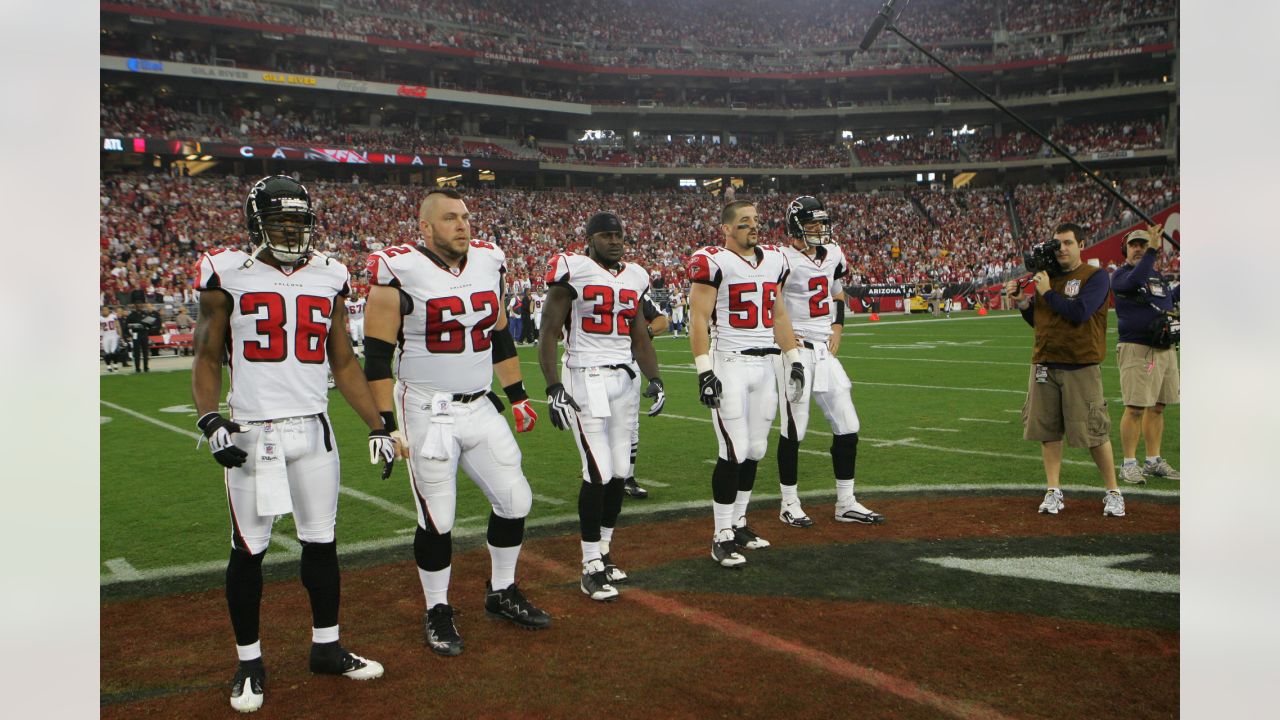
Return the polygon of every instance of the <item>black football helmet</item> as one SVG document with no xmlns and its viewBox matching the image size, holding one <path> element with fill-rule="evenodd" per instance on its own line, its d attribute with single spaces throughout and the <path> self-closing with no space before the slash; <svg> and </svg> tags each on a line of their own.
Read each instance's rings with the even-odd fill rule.
<svg viewBox="0 0 1280 720">
<path fill-rule="evenodd" d="M 824 245 L 831 242 L 831 221 L 823 203 L 815 197 L 806 195 L 795 198 L 788 206 L 785 219 L 786 232 L 791 238 L 802 239 L 810 246 Z M 816 232 L 806 231 L 804 226 L 815 222 L 821 223 L 822 227 Z"/>
<path fill-rule="evenodd" d="M 302 184 L 287 176 L 275 175 L 263 178 L 254 184 L 246 198 L 244 210 L 249 235 L 258 248 L 255 257 L 265 247 L 278 261 L 289 264 L 296 263 L 310 254 L 316 218 L 311 206 L 308 190 Z M 283 222 L 284 218 L 296 218 L 302 222 Z"/>
</svg>

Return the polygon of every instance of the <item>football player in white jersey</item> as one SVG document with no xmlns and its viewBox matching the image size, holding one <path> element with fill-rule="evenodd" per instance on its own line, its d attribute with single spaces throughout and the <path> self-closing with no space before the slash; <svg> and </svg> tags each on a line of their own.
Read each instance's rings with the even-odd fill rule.
<svg viewBox="0 0 1280 720">
<path fill-rule="evenodd" d="M 349 335 L 358 355 L 363 354 L 364 334 L 364 317 L 366 301 L 356 290 L 346 302 L 346 307 L 348 318 Z"/>
<path fill-rule="evenodd" d="M 424 242 L 417 246 L 397 245 L 370 254 L 368 266 L 371 286 L 366 315 L 366 375 L 389 425 L 398 413 L 418 522 L 414 539 L 415 560 L 426 603 L 423 632 L 428 646 L 439 655 L 456 656 L 464 650 L 448 599 L 459 465 L 484 493 L 491 506 L 487 534 L 492 573 L 486 583 L 485 612 L 533 630 L 549 626 L 552 617 L 529 602 L 515 583 L 515 573 L 533 493 L 522 471 L 520 449 L 502 413 L 502 402 L 489 388 L 496 373 L 511 403 L 519 432 L 531 431 L 537 419 L 524 389 L 514 342 L 507 327 L 503 298 L 505 255 L 495 244 L 471 241 L 470 212 L 457 191 L 432 189 L 420 205 L 419 226 Z M 392 381 L 392 356 L 396 366 Z"/>
<path fill-rule="evenodd" d="M 249 233 L 257 248 L 252 255 L 233 249 L 214 249 L 201 256 L 196 271 L 201 307 L 195 332 L 192 392 L 202 430 L 217 461 L 223 466 L 232 526 L 232 547 L 226 573 L 226 596 L 240 662 L 229 699 L 234 709 L 249 713 L 261 707 L 266 677 L 259 639 L 262 564 L 276 516 L 292 512 L 301 544 L 301 579 L 310 597 L 312 617 L 311 672 L 364 680 L 382 676 L 383 666 L 342 649 L 338 624 L 340 575 L 334 534 L 340 478 L 339 456 L 327 412 L 326 376 L 330 369 L 344 397 L 368 425 L 371 462 L 384 464 L 383 477 L 389 476 L 396 451 L 346 336 L 344 298 L 348 292 L 349 274 L 344 265 L 311 250 L 315 218 L 306 188 L 287 176 L 270 176 L 255 183 L 246 199 L 245 212 Z M 230 372 L 229 419 L 218 413 L 224 357 Z"/>
<path fill-rule="evenodd" d="M 537 334 L 542 326 L 542 315 L 547 297 L 547 293 L 542 291 L 536 291 L 531 294 L 533 304 L 531 317 L 534 324 L 534 332 Z"/>
<path fill-rule="evenodd" d="M 639 399 L 634 384 L 633 356 L 649 383 L 643 395 L 654 398 L 649 415 L 660 413 L 666 397 L 647 325 L 640 314 L 641 306 L 650 289 L 648 274 L 638 265 L 620 262 L 624 248 L 624 229 L 616 214 L 605 212 L 593 214 L 587 224 L 587 256 L 561 252 L 553 258 L 545 280 L 549 285 L 538 356 L 546 383 L 552 422 L 557 429 L 571 430 L 580 452 L 583 470 L 578 502 L 583 564 L 580 588 L 591 600 L 610 601 L 619 595 L 613 583 L 626 581 L 626 574 L 617 567 L 610 554 L 614 528 L 621 509 L 626 475 L 630 466 L 632 433 L 638 423 Z M 562 327 L 565 339 L 565 377 L 562 385 L 557 347 Z"/>
<path fill-rule="evenodd" d="M 104 305 L 101 309 L 100 324 L 100 338 L 102 355 L 108 371 L 112 373 L 116 372 L 116 365 L 125 366 L 118 356 L 120 346 L 119 317 L 108 307 Z"/>
<path fill-rule="evenodd" d="M 779 519 L 786 525 L 803 528 L 814 525 L 803 510 L 796 491 L 799 446 L 807 430 L 811 395 L 831 425 L 833 435 L 831 453 L 837 491 L 835 519 L 842 522 L 881 523 L 885 518 L 857 502 L 854 495 L 854 474 L 860 422 L 850 395 L 851 383 L 837 356 L 843 326 L 845 297 L 841 283 L 848 273 L 847 263 L 839 245 L 831 241 L 831 220 L 822 202 L 811 196 L 800 196 L 789 204 L 784 221 L 790 245 L 782 250 L 789 262 L 790 271 L 781 293 L 801 345 L 800 354 L 806 377 L 805 393 L 794 403 L 780 398 L 781 431 L 777 454 L 782 498 Z M 776 361 L 775 369 L 779 390 L 787 387 L 789 368 Z"/>
<path fill-rule="evenodd" d="M 777 294 L 788 273 L 786 257 L 775 247 L 758 245 L 759 219 L 755 204 L 736 200 L 725 205 L 720 220 L 725 246 L 700 248 L 689 258 L 690 302 L 690 341 L 700 385 L 700 402 L 711 408 L 719 452 L 712 478 L 715 531 L 711 557 L 724 568 L 738 568 L 746 562 L 737 548 L 762 549 L 770 544 L 746 525 L 746 514 L 759 461 L 766 452 L 770 426 L 777 411 L 777 393 L 771 356 L 783 354 L 790 367 L 787 383 L 788 400 L 799 400 L 804 386 L 804 373 L 790 319 Z"/>
</svg>

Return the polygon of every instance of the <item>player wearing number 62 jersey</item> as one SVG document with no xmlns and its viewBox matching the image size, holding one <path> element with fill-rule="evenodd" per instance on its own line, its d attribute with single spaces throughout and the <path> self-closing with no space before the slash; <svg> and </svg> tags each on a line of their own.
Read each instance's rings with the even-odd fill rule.
<svg viewBox="0 0 1280 720">
<path fill-rule="evenodd" d="M 766 452 L 769 429 L 777 411 L 777 393 L 771 357 L 783 353 L 790 368 L 787 392 L 790 400 L 798 399 L 805 379 L 792 326 L 784 304 L 778 301 L 779 288 L 789 275 L 786 257 L 775 247 L 758 245 L 759 218 L 754 204 L 737 200 L 723 207 L 720 226 L 726 244 L 722 247 L 704 247 L 693 254 L 688 263 L 691 314 L 690 341 L 699 378 L 701 402 L 711 408 L 720 453 L 712 478 L 715 530 L 711 557 L 723 567 L 734 568 L 746 563 L 738 548 L 757 549 L 770 545 L 747 526 L 745 518 L 759 461 Z"/>
<path fill-rule="evenodd" d="M 782 499 L 779 517 L 785 525 L 804 528 L 814 524 L 802 509 L 797 492 L 799 442 L 803 441 L 809 418 L 810 394 L 832 427 L 833 439 L 830 449 L 837 487 L 836 520 L 844 522 L 881 523 L 885 518 L 858 503 L 854 496 L 854 478 L 859 422 L 850 394 L 851 383 L 837 356 L 844 320 L 843 278 L 848 274 L 843 250 L 829 238 L 831 221 L 823 203 L 811 196 L 800 196 L 790 203 L 784 221 L 790 245 L 782 250 L 789 262 L 790 273 L 783 286 L 782 296 L 800 342 L 800 354 L 806 377 L 805 392 L 794 403 L 780 397 L 781 433 L 777 452 Z M 774 363 L 779 389 L 786 386 L 789 370 L 783 362 Z"/>
<path fill-rule="evenodd" d="M 587 255 L 564 253 L 554 256 L 546 277 L 549 287 L 540 335 L 539 360 L 546 381 L 552 422 L 558 429 L 571 431 L 579 448 L 583 469 L 578 501 L 583 565 L 580 589 L 593 600 L 608 601 L 619 595 L 614 585 L 628 578 L 613 562 L 611 551 L 613 531 L 622 506 L 624 485 L 631 464 L 633 435 L 638 425 L 639 398 L 634 383 L 633 357 L 648 380 L 645 396 L 655 398 L 649 415 L 660 413 L 666 397 L 648 330 L 640 311 L 649 291 L 648 273 L 638 265 L 620 262 L 624 248 L 624 228 L 615 214 L 601 211 L 587 221 Z M 565 375 L 563 385 L 556 351 L 561 328 L 565 337 Z"/>
<path fill-rule="evenodd" d="M 414 552 L 426 604 L 423 630 L 429 647 L 438 654 L 454 656 L 464 651 L 448 599 L 459 465 L 480 488 L 491 505 L 487 536 L 492 568 L 485 601 L 486 611 L 532 629 L 549 626 L 551 617 L 531 604 L 515 584 L 515 571 L 533 492 L 521 469 L 521 451 L 502 413 L 502 402 L 488 389 L 496 372 L 511 402 L 520 433 L 533 429 L 536 418 L 523 387 L 513 339 L 509 333 L 502 294 L 505 254 L 495 244 L 470 241 L 470 214 L 460 195 L 451 190 L 432 190 L 422 202 L 418 222 L 425 243 L 417 246 L 393 246 L 370 254 L 368 266 L 371 288 L 366 311 L 366 372 L 382 412 L 397 412 L 404 437 L 417 518 Z M 392 355 L 396 380 L 392 384 Z"/>
<path fill-rule="evenodd" d="M 266 677 L 259 640 L 262 563 L 277 515 L 292 513 L 301 545 L 301 579 L 310 596 L 312 615 L 311 671 L 363 680 L 382 676 L 383 666 L 345 651 L 339 643 L 338 613 L 340 577 L 334 535 L 340 477 L 338 450 L 327 414 L 327 375 L 331 370 L 338 388 L 368 426 L 371 461 L 384 463 L 383 478 L 389 475 L 396 451 L 347 339 L 343 300 L 348 293 L 349 271 L 340 263 L 310 250 L 315 218 L 306 188 L 286 176 L 271 176 L 254 184 L 244 208 L 249 234 L 258 245 L 252 256 L 235 249 L 214 249 L 201 256 L 195 272 L 201 293 L 191 391 L 200 418 L 198 422 L 224 472 L 232 530 L 232 547 L 226 573 L 226 596 L 240 661 L 229 701 L 237 711 L 252 712 L 262 706 Z M 218 413 L 224 356 L 230 370 L 229 419 Z"/>
</svg>

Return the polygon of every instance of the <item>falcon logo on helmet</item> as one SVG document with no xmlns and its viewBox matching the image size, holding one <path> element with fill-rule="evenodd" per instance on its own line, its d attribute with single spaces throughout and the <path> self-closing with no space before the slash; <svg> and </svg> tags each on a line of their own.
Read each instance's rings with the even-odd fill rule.
<svg viewBox="0 0 1280 720">
<path fill-rule="evenodd" d="M 288 176 L 276 175 L 264 178 L 255 183 L 246 198 L 244 211 L 248 232 L 253 242 L 258 245 L 250 261 L 266 248 L 279 261 L 286 264 L 296 264 L 311 253 L 316 216 L 311 207 L 308 189 Z"/>
<path fill-rule="evenodd" d="M 831 221 L 823 203 L 813 196 L 801 196 L 794 199 L 788 206 L 785 221 L 787 235 L 796 239 L 803 239 L 808 245 L 815 246 L 831 243 Z M 821 227 L 816 230 L 806 230 L 805 227 L 814 223 L 820 223 Z"/>
</svg>

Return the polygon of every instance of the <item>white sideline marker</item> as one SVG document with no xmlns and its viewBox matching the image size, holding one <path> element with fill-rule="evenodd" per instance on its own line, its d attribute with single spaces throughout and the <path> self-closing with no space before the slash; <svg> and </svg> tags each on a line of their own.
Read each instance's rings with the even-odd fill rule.
<svg viewBox="0 0 1280 720">
<path fill-rule="evenodd" d="M 957 433 L 961 430 L 946 428 L 924 427 L 908 426 L 908 429 L 911 429 L 925 431 L 944 432 Z"/>
<path fill-rule="evenodd" d="M 142 573 L 135 568 L 124 558 L 114 558 L 104 562 L 104 564 L 111 572 L 110 577 L 117 581 L 124 581 L 139 580 L 143 578 Z"/>
<path fill-rule="evenodd" d="M 979 422 L 1001 424 L 1008 424 L 1012 421 L 995 419 L 975 418 L 962 417 L 957 420 L 967 422 Z"/>
</svg>

